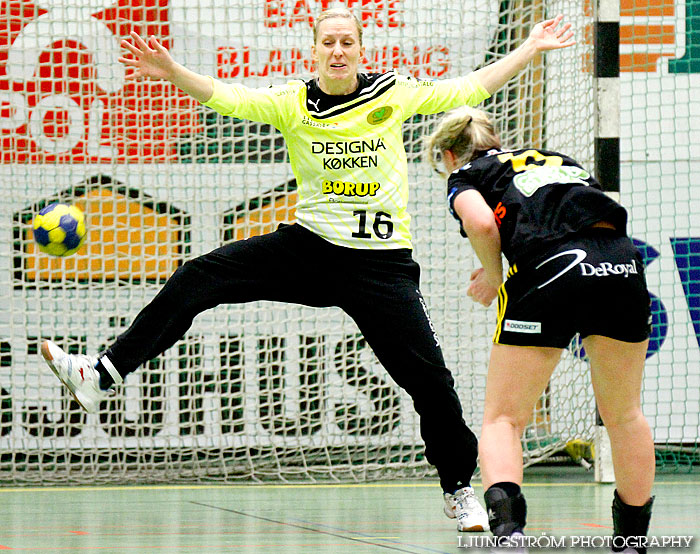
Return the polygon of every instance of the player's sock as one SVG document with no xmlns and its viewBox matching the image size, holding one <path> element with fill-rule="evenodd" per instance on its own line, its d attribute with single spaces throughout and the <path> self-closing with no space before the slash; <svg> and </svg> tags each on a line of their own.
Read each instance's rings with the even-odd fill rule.
<svg viewBox="0 0 700 554">
<path fill-rule="evenodd" d="M 653 496 L 642 506 L 633 506 L 625 504 L 619 496 L 615 489 L 612 511 L 614 530 L 612 552 L 622 552 L 628 547 L 620 541 L 617 545 L 614 539 L 617 537 L 646 537 L 648 532 L 654 498 Z M 633 548 L 640 554 L 646 554 L 647 548 L 639 545 Z"/>
<path fill-rule="evenodd" d="M 116 384 L 122 383 L 123 379 L 107 356 L 101 356 L 97 361 L 95 368 L 100 376 L 99 385 L 102 390 L 108 390 Z"/>
<path fill-rule="evenodd" d="M 500 536 L 509 537 L 516 533 L 522 534 L 526 523 L 526 503 L 519 486 L 515 483 L 509 482 L 500 482 L 491 486 L 485 493 L 485 498 L 489 519 L 490 528 L 494 536 Z"/>
<path fill-rule="evenodd" d="M 95 368 L 99 374 L 99 385 L 102 390 L 108 390 L 113 384 L 114 386 L 114 381 L 100 360 L 98 360 Z"/>
</svg>

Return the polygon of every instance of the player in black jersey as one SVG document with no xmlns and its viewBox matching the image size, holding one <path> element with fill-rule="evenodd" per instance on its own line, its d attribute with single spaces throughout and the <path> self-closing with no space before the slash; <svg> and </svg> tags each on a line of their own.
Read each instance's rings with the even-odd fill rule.
<svg viewBox="0 0 700 554">
<path fill-rule="evenodd" d="M 565 154 L 535 149 L 502 150 L 498 136 L 487 113 L 464 106 L 446 114 L 426 143 L 426 157 L 448 180 L 449 210 L 460 223 L 460 232 L 469 239 L 483 267 L 473 271 L 467 294 L 486 307 L 498 296 L 498 321 L 488 369 L 484 415 L 479 451 L 491 532 L 498 536 L 522 536 L 527 508 L 520 487 L 523 477 L 521 435 L 564 349 L 579 332 L 590 362 L 592 381 L 599 410 L 610 436 L 617 487 L 613 500 L 614 551 L 623 551 L 627 546 L 621 537 L 646 536 L 650 518 L 655 464 L 652 434 L 640 406 L 642 375 L 650 328 L 650 304 L 641 257 L 626 233 L 627 214 L 624 208 L 604 194 L 594 176 Z M 510 264 L 507 281 L 503 282 L 502 253 Z M 646 552 L 641 546 L 628 552 Z"/>
</svg>

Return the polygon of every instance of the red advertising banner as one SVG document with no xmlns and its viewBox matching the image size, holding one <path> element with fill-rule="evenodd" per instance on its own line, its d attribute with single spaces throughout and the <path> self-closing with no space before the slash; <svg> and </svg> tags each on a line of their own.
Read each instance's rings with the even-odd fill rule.
<svg viewBox="0 0 700 554">
<path fill-rule="evenodd" d="M 168 14 L 168 0 L 37 0 L 33 2 L 3 0 L 0 22 L 0 159 L 2 163 L 158 163 L 175 160 L 177 139 L 181 134 L 195 132 L 197 114 L 191 109 L 193 101 L 168 84 L 163 82 L 126 80 L 124 67 L 117 59 L 123 52 L 119 44 L 133 29 L 143 36 L 156 35 L 169 47 L 171 42 Z"/>
</svg>

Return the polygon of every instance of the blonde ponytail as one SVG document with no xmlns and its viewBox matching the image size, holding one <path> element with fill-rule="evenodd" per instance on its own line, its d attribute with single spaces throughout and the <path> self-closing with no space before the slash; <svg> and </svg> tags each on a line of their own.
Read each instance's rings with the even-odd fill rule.
<svg viewBox="0 0 700 554">
<path fill-rule="evenodd" d="M 431 135 L 427 137 L 424 144 L 423 157 L 433 168 L 437 172 L 444 177 L 448 176 L 442 168 L 442 162 L 445 151 L 450 150 L 457 158 L 462 166 L 473 159 L 480 153 L 493 148 L 500 148 L 501 144 L 490 117 L 484 111 L 465 106 L 448 112 L 438 123 Z"/>
</svg>

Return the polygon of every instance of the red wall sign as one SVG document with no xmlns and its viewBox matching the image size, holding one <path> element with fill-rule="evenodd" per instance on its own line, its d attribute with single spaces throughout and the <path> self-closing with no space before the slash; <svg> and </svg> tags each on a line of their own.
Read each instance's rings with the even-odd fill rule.
<svg viewBox="0 0 700 554">
<path fill-rule="evenodd" d="M 35 2 L 3 1 L 0 23 L 0 127 L 2 163 L 149 163 L 176 160 L 176 142 L 179 135 L 193 132 L 197 123 L 190 99 L 165 82 L 125 80 L 125 68 L 117 59 L 123 52 L 119 43 L 134 29 L 143 36 L 156 35 L 169 47 L 171 41 L 168 20 L 168 0 L 35 0 Z"/>
</svg>

